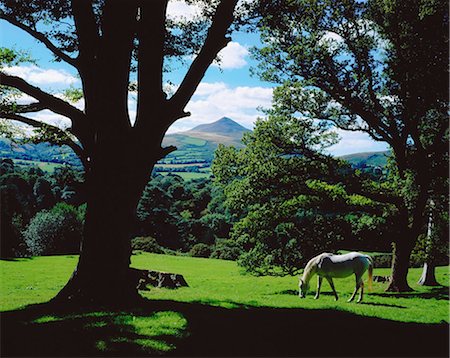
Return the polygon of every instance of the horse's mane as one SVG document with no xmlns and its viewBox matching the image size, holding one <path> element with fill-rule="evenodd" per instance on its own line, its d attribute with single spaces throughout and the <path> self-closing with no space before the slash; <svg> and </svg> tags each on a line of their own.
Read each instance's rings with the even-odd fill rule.
<svg viewBox="0 0 450 358">
<path fill-rule="evenodd" d="M 306 278 L 307 273 L 308 275 L 309 276 L 312 270 L 313 266 L 317 265 L 317 257 L 319 256 L 317 256 L 309 260 L 304 269 L 302 277 L 305 278 Z"/>
</svg>

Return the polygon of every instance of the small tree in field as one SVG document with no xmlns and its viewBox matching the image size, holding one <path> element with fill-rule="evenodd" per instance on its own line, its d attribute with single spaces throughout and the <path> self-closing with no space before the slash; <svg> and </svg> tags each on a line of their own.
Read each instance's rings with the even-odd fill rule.
<svg viewBox="0 0 450 358">
<path fill-rule="evenodd" d="M 1 72 L 1 83 L 9 89 L 15 89 L 34 98 L 34 102 L 28 105 L 2 104 L 0 117 L 25 123 L 39 129 L 42 139 L 69 145 L 81 159 L 84 166 L 87 192 L 87 210 L 80 258 L 74 273 L 57 297 L 60 302 L 81 301 L 106 304 L 137 298 L 136 284 L 130 277 L 131 233 L 135 218 L 135 211 L 142 191 L 156 162 L 176 148 L 161 148 L 162 140 L 168 128 L 178 119 L 189 115 L 184 109 L 211 63 L 230 40 L 228 34 L 237 0 L 227 0 L 202 3 L 205 17 L 197 21 L 177 23 L 166 16 L 168 0 L 60 0 L 53 1 L 2 0 L 0 4 L 0 19 L 23 30 L 47 47 L 55 55 L 56 61 L 63 61 L 76 68 L 81 79 L 85 108 L 81 111 L 64 100 L 30 84 L 22 78 Z M 179 87 L 171 98 L 163 91 L 163 72 L 169 59 L 184 55 L 195 57 Z M 71 127 L 65 130 L 28 118 L 27 113 L 47 109 L 70 119 Z M 137 92 L 137 114 L 134 124 L 130 119 L 127 105 L 129 90 L 130 72 L 134 67 L 138 73 L 134 88 Z"/>
</svg>

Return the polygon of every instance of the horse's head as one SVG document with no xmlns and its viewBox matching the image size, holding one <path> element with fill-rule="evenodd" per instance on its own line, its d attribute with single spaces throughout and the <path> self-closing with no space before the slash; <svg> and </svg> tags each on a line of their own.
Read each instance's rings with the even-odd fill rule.
<svg viewBox="0 0 450 358">
<path fill-rule="evenodd" d="M 306 295 L 309 289 L 309 283 L 304 282 L 302 278 L 300 278 L 299 281 L 299 297 L 302 298 L 306 297 Z"/>
</svg>

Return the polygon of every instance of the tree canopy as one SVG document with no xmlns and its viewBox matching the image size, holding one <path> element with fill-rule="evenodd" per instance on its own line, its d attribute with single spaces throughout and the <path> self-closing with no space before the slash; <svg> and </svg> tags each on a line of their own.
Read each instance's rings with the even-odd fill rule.
<svg viewBox="0 0 450 358">
<path fill-rule="evenodd" d="M 280 83 L 291 96 L 286 100 L 306 117 L 327 120 L 340 129 L 367 132 L 374 140 L 388 142 L 395 156 L 396 193 L 401 200 L 396 203 L 400 213 L 398 218 L 404 225 L 403 236 L 393 239 L 396 245 L 391 290 L 409 290 L 406 278 L 409 255 L 426 222 L 425 211 L 430 191 L 441 190 L 434 186 L 434 177 L 444 184 L 448 175 L 448 10 L 445 1 L 423 1 L 399 2 L 387 0 L 355 1 L 304 0 L 300 1 L 259 1 L 253 9 L 260 17 L 258 24 L 261 31 L 264 47 L 254 51 L 255 57 L 261 61 L 257 72 L 263 79 Z"/>
</svg>

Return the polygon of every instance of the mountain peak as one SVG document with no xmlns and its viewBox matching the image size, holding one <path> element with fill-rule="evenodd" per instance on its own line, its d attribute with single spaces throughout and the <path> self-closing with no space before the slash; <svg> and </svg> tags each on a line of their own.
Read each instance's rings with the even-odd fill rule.
<svg viewBox="0 0 450 358">
<path fill-rule="evenodd" d="M 214 122 L 206 124 L 198 125 L 187 132 L 199 132 L 216 134 L 221 135 L 233 135 L 237 133 L 242 133 L 250 131 L 250 130 L 242 126 L 233 120 L 227 117 L 223 117 L 218 120 Z"/>
</svg>

